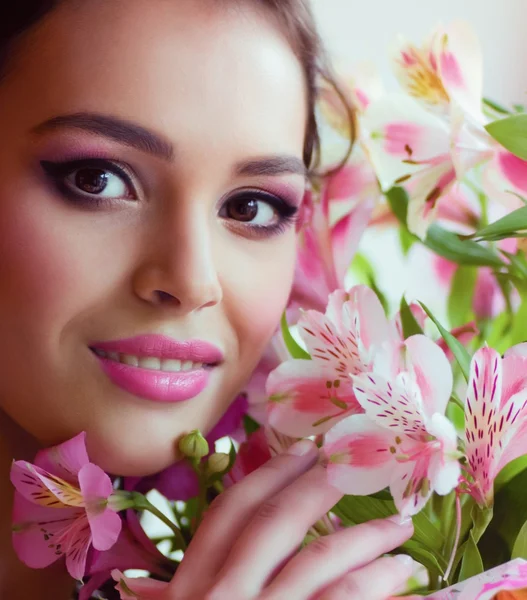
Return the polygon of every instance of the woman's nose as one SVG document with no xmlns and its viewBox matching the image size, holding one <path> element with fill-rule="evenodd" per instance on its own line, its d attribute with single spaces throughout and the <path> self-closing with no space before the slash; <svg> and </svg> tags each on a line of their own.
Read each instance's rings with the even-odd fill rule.
<svg viewBox="0 0 527 600">
<path fill-rule="evenodd" d="M 142 300 L 157 306 L 174 307 L 183 314 L 219 304 L 223 296 L 222 289 L 217 269 L 210 233 L 202 228 L 190 226 L 172 236 L 172 240 L 160 234 L 146 246 L 149 246 L 135 271 L 133 279 L 134 293 Z"/>
</svg>

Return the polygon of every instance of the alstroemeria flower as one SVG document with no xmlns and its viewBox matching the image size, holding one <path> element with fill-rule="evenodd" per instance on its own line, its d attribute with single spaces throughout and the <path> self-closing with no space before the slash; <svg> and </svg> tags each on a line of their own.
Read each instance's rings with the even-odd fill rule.
<svg viewBox="0 0 527 600">
<path fill-rule="evenodd" d="M 226 488 L 240 481 L 271 459 L 271 453 L 264 428 L 263 427 L 249 435 L 247 441 L 243 442 L 239 447 L 233 467 L 223 478 Z"/>
<path fill-rule="evenodd" d="M 168 583 L 159 581 L 144 577 L 132 578 L 124 576 L 119 570 L 113 570 L 112 575 L 113 579 L 117 582 L 116 589 L 119 591 L 121 600 L 156 600 L 162 597 L 165 593 L 169 584 Z"/>
<path fill-rule="evenodd" d="M 374 371 L 353 376 L 355 395 L 366 414 L 349 417 L 339 422 L 326 434 L 323 448 L 328 461 L 328 476 L 331 483 L 346 494 L 365 495 L 375 493 L 389 486 L 397 509 L 404 515 L 415 515 L 425 504 L 433 491 L 444 496 L 457 486 L 460 474 L 460 466 L 457 457 L 457 436 L 454 426 L 444 415 L 452 390 L 453 380 L 451 368 L 444 353 L 434 342 L 422 335 L 415 335 L 402 342 L 385 345 L 376 358 Z"/>
<path fill-rule="evenodd" d="M 476 166 L 488 163 L 485 169 L 493 172 L 484 176 L 503 191 L 511 187 L 525 189 L 527 180 L 527 162 L 516 158 L 497 143 L 485 129 L 488 119 L 482 112 L 482 59 L 478 40 L 469 25 L 456 21 L 447 27 L 439 27 L 421 49 L 403 41 L 395 53 L 396 73 L 407 96 L 394 94 L 385 96 L 369 105 L 362 120 L 363 129 L 368 133 L 368 151 L 384 191 L 395 185 L 403 185 L 409 193 L 408 228 L 423 239 L 430 224 L 437 219 L 439 201 Z"/>
<path fill-rule="evenodd" d="M 303 313 L 298 323 L 298 331 L 307 348 L 312 360 L 293 359 L 283 363 L 271 373 L 267 382 L 267 393 L 270 399 L 268 406 L 268 422 L 271 427 L 292 437 L 302 437 L 325 432 L 338 420 L 363 410 L 356 399 L 350 375 L 369 370 L 373 355 L 373 349 L 385 341 L 398 338 L 396 327 L 386 317 L 382 306 L 375 293 L 364 285 L 354 286 L 349 292 L 339 290 L 330 295 L 326 313 L 308 311 Z"/>
<path fill-rule="evenodd" d="M 89 461 L 85 441 L 85 433 L 81 434 L 58 446 L 41 451 L 37 455 L 33 464 L 25 461 L 14 461 L 11 470 L 11 480 L 16 489 L 13 514 L 13 546 L 20 560 L 31 568 L 44 568 L 63 556 L 66 556 L 66 566 L 71 576 L 80 581 L 84 575 L 87 553 L 91 546 L 102 551 L 107 550 L 115 544 L 121 530 L 121 518 L 110 504 L 114 490 L 110 478 L 103 470 Z"/>
<path fill-rule="evenodd" d="M 524 600 L 527 596 L 527 561 L 520 559 L 515 559 L 445 589 L 428 596 L 429 600 Z"/>
<path fill-rule="evenodd" d="M 160 577 L 171 579 L 174 571 L 174 563 L 162 554 L 146 534 L 142 527 L 137 513 L 132 510 L 127 510 L 123 519 L 123 526 L 117 542 L 110 550 L 102 552 L 93 549 L 89 551 L 85 574 L 91 578 L 79 591 L 79 600 L 90 600 L 94 592 L 110 579 L 112 571 L 116 569 L 124 571 L 130 569 L 138 569 L 147 571 Z"/>
<path fill-rule="evenodd" d="M 495 349 L 485 347 L 478 350 L 472 359 L 468 384 L 465 411 L 466 456 L 468 463 L 467 470 L 470 477 L 469 492 L 481 506 L 491 505 L 493 501 L 493 486 L 495 478 L 508 463 L 527 452 L 527 345 L 521 344 L 508 350 L 503 359 Z"/>
<path fill-rule="evenodd" d="M 328 297 L 334 290 L 345 288 L 345 278 L 363 233 L 367 227 L 375 206 L 380 198 L 380 191 L 375 175 L 367 162 L 352 156 L 349 162 L 336 173 L 324 179 L 320 193 L 312 198 L 311 215 L 300 234 L 295 278 L 288 307 L 290 316 L 291 309 L 315 310 L 324 311 Z"/>
</svg>

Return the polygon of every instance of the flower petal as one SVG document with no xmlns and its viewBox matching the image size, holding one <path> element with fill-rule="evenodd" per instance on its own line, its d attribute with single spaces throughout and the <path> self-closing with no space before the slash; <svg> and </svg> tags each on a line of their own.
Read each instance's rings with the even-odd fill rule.
<svg viewBox="0 0 527 600">
<path fill-rule="evenodd" d="M 435 52 L 439 70 L 443 84 L 451 100 L 455 101 L 468 113 L 475 116 L 481 115 L 481 103 L 483 91 L 483 64 L 481 47 L 477 36 L 469 24 L 461 21 L 455 21 L 445 28 L 442 35 L 437 35 Z"/>
<path fill-rule="evenodd" d="M 108 509 L 95 511 L 88 508 L 87 513 L 88 519 L 90 526 L 92 539 L 92 543 L 95 549 L 101 551 L 107 551 L 115 545 L 121 531 L 122 525 L 122 521 L 119 515 L 111 509 L 107 508 Z"/>
<path fill-rule="evenodd" d="M 390 491 L 397 509 L 402 516 L 412 516 L 418 513 L 427 503 L 431 495 L 432 491 L 430 486 L 425 487 L 424 481 L 427 477 L 427 472 L 429 463 L 427 459 L 404 463 L 400 467 L 397 478 L 393 480 L 390 486 Z"/>
<path fill-rule="evenodd" d="M 422 401 L 420 391 L 415 381 L 406 373 L 402 372 L 398 375 L 393 384 L 382 376 L 376 373 L 365 373 L 353 377 L 355 394 L 358 402 L 365 411 L 367 416 L 379 426 L 390 430 L 395 435 L 396 433 L 412 435 L 426 434 L 426 427 L 422 410 Z"/>
<path fill-rule="evenodd" d="M 80 490 L 87 504 L 94 500 L 107 499 L 114 491 L 110 477 L 99 467 L 92 463 L 88 463 L 81 468 L 78 474 Z"/>
<path fill-rule="evenodd" d="M 294 437 L 302 437 L 325 432 L 335 423 L 335 419 L 340 419 L 349 414 L 362 411 L 355 399 L 350 381 L 349 385 L 338 387 L 333 386 L 337 376 L 332 368 L 314 361 L 302 360 L 292 360 L 284 363 L 271 373 L 267 382 L 267 392 L 270 398 L 268 405 L 268 424 L 281 432 Z"/>
<path fill-rule="evenodd" d="M 427 167 L 437 164 L 439 157 L 448 157 L 450 150 L 450 129 L 445 121 L 422 108 L 415 100 L 403 95 L 390 94 L 371 104 L 366 112 L 363 120 L 364 126 L 369 131 L 369 138 L 366 143 L 369 154 L 383 190 L 386 191 L 398 183 Z"/>
<path fill-rule="evenodd" d="M 327 469 L 329 482 L 345 494 L 366 495 L 374 493 L 388 486 L 397 474 L 398 466 L 389 448 L 395 444 L 393 433 L 375 424 L 364 415 L 354 415 L 339 422 L 326 434 L 323 447 L 323 451 L 328 461 Z"/>
<path fill-rule="evenodd" d="M 65 550 L 65 546 L 62 541 L 62 536 L 75 522 L 84 515 L 84 509 L 68 508 L 58 510 L 36 505 L 19 494 L 15 493 L 13 516 L 13 530 L 12 541 L 16 554 L 22 562 L 31 568 L 45 568 L 60 558 Z"/>
<path fill-rule="evenodd" d="M 476 352 L 472 360 L 470 370 L 470 378 L 468 383 L 465 416 L 466 450 L 468 462 L 475 480 L 476 486 L 483 495 L 487 494 L 492 484 L 489 478 L 495 443 L 496 430 L 493 426 L 497 419 L 501 401 L 502 381 L 502 363 L 500 355 L 493 349 L 485 347 Z"/>
<path fill-rule="evenodd" d="M 76 481 L 78 472 L 89 460 L 86 448 L 86 434 L 83 432 L 73 438 L 57 446 L 40 451 L 35 458 L 34 464 L 38 466 L 44 470 L 54 474 L 63 479 L 71 482 Z"/>
<path fill-rule="evenodd" d="M 12 464 L 11 471 L 11 481 L 19 493 L 35 504 L 48 507 L 53 507 L 58 509 L 67 506 L 72 506 L 79 507 L 84 505 L 84 501 L 80 490 L 69 483 L 25 461 L 16 461 Z"/>
<path fill-rule="evenodd" d="M 81 581 L 85 575 L 86 569 L 87 553 L 92 541 L 90 526 L 87 518 L 85 515 L 84 518 L 79 518 L 69 529 L 65 538 L 66 548 L 66 566 L 69 574 L 75 579 Z"/>
<path fill-rule="evenodd" d="M 405 341 L 406 353 L 406 369 L 415 380 L 420 390 L 423 404 L 424 414 L 430 417 L 435 413 L 444 414 L 452 392 L 453 384 L 453 376 L 451 366 L 443 351 L 429 338 L 423 335 L 413 335 Z"/>
</svg>

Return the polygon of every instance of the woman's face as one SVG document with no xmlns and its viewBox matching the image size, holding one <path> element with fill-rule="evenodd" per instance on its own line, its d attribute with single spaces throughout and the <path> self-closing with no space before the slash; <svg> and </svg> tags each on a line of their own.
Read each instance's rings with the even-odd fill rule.
<svg viewBox="0 0 527 600">
<path fill-rule="evenodd" d="M 302 200 L 306 182 L 301 162 L 307 118 L 305 84 L 300 64 L 276 24 L 252 6 L 191 0 L 70 1 L 65 2 L 25 38 L 14 58 L 9 76 L 0 85 L 0 399 L 2 410 L 45 445 L 57 443 L 85 430 L 92 459 L 110 472 L 141 475 L 159 471 L 174 461 L 177 438 L 193 428 L 208 432 L 243 387 L 275 329 L 287 301 L 295 260 L 294 212 Z M 195 340 L 214 345 L 212 351 Z"/>
</svg>

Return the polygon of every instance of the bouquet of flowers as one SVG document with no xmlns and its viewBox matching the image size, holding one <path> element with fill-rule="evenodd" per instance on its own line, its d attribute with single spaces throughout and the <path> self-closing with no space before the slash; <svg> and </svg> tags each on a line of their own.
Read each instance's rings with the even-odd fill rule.
<svg viewBox="0 0 527 600">
<path fill-rule="evenodd" d="M 11 479 L 16 489 L 13 542 L 19 557 L 36 569 L 64 557 L 71 577 L 88 582 L 79 590 L 81 600 L 98 590 L 110 599 L 116 586 L 121 598 L 153 598 L 174 573 L 210 502 L 227 488 L 302 437 L 316 440 L 331 483 L 346 496 L 306 533 L 305 544 L 337 529 L 396 514 L 413 519 L 415 535 L 394 552 L 411 556 L 417 567 L 406 591 L 435 599 L 489 600 L 508 590 L 507 598 L 522 598 L 527 592 L 527 503 L 523 502 L 527 479 L 527 266 L 524 244 L 527 232 L 527 117 L 522 106 L 504 108 L 482 96 L 483 64 L 477 38 L 467 24 L 458 22 L 436 28 L 421 47 L 399 39 L 392 61 L 403 92 L 387 93 L 371 68 L 362 67 L 341 78 L 342 90 L 357 109 L 357 140 L 349 161 L 313 185 L 301 234 L 296 280 L 281 326 L 247 389 L 206 439 L 197 430 L 180 439 L 179 448 L 186 459 L 157 476 L 141 479 L 111 478 L 88 459 L 83 434 L 55 448 L 40 452 L 33 463 L 14 462 Z M 423 250 L 428 260 L 425 274 L 446 297 L 446 317 L 441 319 L 419 298 L 401 298 L 396 315 L 373 265 L 358 248 L 361 236 L 382 230 L 395 230 L 404 256 Z M 327 122 L 330 155 L 350 140 L 351 131 L 336 93 L 323 88 L 319 116 Z M 149 511 L 166 526 L 159 535 L 147 537 L 139 516 Z M 213 446 L 227 435 L 231 446 L 225 453 Z M 149 577 L 129 578 L 129 569 L 145 570 Z"/>
</svg>

